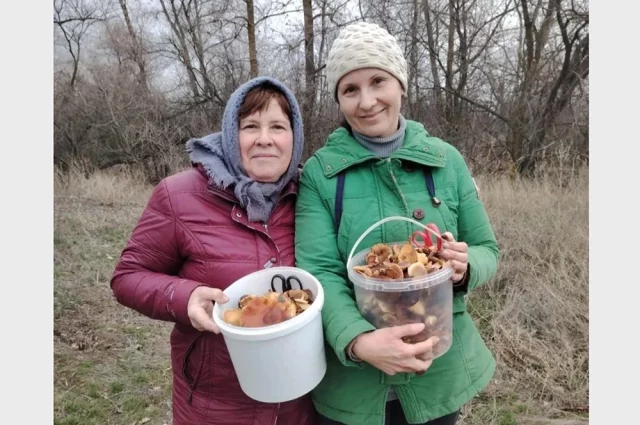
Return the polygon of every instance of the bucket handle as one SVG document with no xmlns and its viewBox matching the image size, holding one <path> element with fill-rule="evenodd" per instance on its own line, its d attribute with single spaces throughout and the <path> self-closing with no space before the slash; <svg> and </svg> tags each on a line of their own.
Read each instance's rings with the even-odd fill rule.
<svg viewBox="0 0 640 425">
<path fill-rule="evenodd" d="M 396 220 L 409 222 L 422 227 L 426 230 L 430 232 L 435 232 L 423 224 L 415 220 L 408 218 L 400 216 L 392 216 L 380 220 L 369 227 L 359 238 L 354 244 L 350 253 L 347 262 L 348 266 L 354 253 L 356 249 L 362 240 L 373 230 L 378 226 L 390 221 Z"/>
</svg>

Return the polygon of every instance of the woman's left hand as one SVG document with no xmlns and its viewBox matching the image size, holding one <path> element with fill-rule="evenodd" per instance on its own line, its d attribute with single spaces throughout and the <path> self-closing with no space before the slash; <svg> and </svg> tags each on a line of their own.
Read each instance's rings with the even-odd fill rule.
<svg viewBox="0 0 640 425">
<path fill-rule="evenodd" d="M 468 245 L 464 242 L 457 242 L 449 231 L 442 234 L 442 236 L 444 241 L 442 247 L 442 256 L 444 259 L 449 261 L 454 271 L 452 278 L 454 283 L 458 282 L 463 279 L 468 268 Z"/>
</svg>

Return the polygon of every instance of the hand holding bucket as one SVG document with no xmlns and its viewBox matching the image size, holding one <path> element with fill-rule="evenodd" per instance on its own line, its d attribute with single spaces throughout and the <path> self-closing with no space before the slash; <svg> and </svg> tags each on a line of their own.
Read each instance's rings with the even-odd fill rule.
<svg viewBox="0 0 640 425">
<path fill-rule="evenodd" d="M 362 316 L 378 329 L 403 327 L 413 322 L 419 327 L 415 335 L 404 335 L 400 337 L 401 341 L 413 344 L 424 349 L 415 355 L 422 361 L 432 361 L 446 352 L 451 346 L 453 310 L 452 305 L 453 290 L 451 279 L 455 271 L 448 266 L 421 276 L 386 280 L 360 274 L 353 267 L 363 265 L 370 248 L 355 253 L 358 246 L 367 235 L 378 226 L 389 221 L 408 221 L 426 230 L 417 232 L 413 232 L 403 241 L 377 241 L 389 246 L 406 244 L 409 239 L 414 238 L 419 249 L 433 244 L 432 236 L 436 237 L 436 248 L 447 247 L 449 236 L 441 235 L 434 225 L 428 227 L 417 221 L 399 216 L 395 216 L 382 219 L 368 228 L 355 243 L 349 255 L 347 264 L 349 280 L 353 283 L 357 306 Z M 367 335 L 362 335 L 363 342 L 371 342 L 372 334 L 381 332 L 375 331 Z M 356 351 L 369 345 L 353 346 Z M 381 347 L 381 341 L 377 341 L 376 346 Z M 425 344 L 431 337 L 437 337 Z M 401 371 L 404 365 L 397 365 Z"/>
<path fill-rule="evenodd" d="M 205 331 L 212 332 L 216 334 L 220 334 L 220 328 L 213 322 L 212 317 L 214 303 L 226 303 L 228 298 L 220 289 L 208 287 L 204 285 L 196 288 L 191 294 L 188 301 L 187 312 L 189 318 L 192 326 L 199 331 Z"/>
</svg>

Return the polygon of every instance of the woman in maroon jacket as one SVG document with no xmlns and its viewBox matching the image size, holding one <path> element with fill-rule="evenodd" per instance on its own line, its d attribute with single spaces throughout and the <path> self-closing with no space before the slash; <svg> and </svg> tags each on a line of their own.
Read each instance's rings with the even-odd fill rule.
<svg viewBox="0 0 640 425">
<path fill-rule="evenodd" d="M 315 411 L 308 396 L 285 403 L 267 404 L 252 400 L 242 392 L 224 341 L 211 317 L 213 302 L 223 303 L 228 299 L 220 292 L 237 279 L 257 270 L 274 266 L 294 266 L 294 206 L 297 194 L 297 175 L 303 149 L 303 128 L 298 103 L 287 87 L 275 79 L 260 76 L 237 89 L 229 100 L 223 116 L 222 131 L 187 143 L 187 150 L 194 167 L 166 178 L 157 185 L 119 260 L 110 285 L 118 302 L 151 318 L 175 323 L 170 339 L 173 376 L 173 425 L 209 424 L 224 425 L 309 425 L 315 423 Z"/>
</svg>

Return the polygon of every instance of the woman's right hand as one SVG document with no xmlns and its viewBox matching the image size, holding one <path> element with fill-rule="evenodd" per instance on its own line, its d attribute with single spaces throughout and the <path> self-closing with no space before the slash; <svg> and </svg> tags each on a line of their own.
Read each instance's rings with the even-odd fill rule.
<svg viewBox="0 0 640 425">
<path fill-rule="evenodd" d="M 191 294 L 188 302 L 187 311 L 192 326 L 199 331 L 207 331 L 219 334 L 220 332 L 218 326 L 214 323 L 212 318 L 213 312 L 213 302 L 222 304 L 227 302 L 228 298 L 221 290 L 205 286 L 198 286 Z"/>
<path fill-rule="evenodd" d="M 354 344 L 352 350 L 357 357 L 379 369 L 388 375 L 394 375 L 400 372 L 424 373 L 431 365 L 432 349 L 439 341 L 438 337 L 432 337 L 424 341 L 413 344 L 405 343 L 401 337 L 419 334 L 424 328 L 424 322 L 379 329 L 360 335 Z"/>
</svg>

